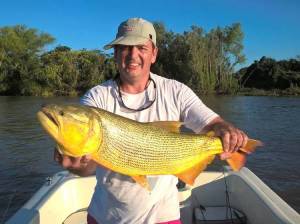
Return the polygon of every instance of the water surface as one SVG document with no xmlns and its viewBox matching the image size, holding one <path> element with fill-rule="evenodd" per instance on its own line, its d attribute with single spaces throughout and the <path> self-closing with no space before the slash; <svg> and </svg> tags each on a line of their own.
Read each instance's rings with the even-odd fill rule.
<svg viewBox="0 0 300 224">
<path fill-rule="evenodd" d="M 300 112 L 300 98 L 294 97 L 259 97 L 219 96 L 217 97 L 204 97 L 203 101 L 227 120 L 244 130 L 252 138 L 259 139 L 264 142 L 265 146 L 259 149 L 249 157 L 247 166 L 270 187 L 295 209 L 300 212 L 300 122 L 299 116 Z M 1 154 L 0 173 L 0 224 L 6 220 L 24 204 L 45 181 L 46 177 L 51 176 L 62 169 L 52 160 L 54 143 L 43 131 L 36 118 L 36 113 L 43 103 L 77 102 L 79 98 L 61 97 L 51 98 L 29 97 L 0 97 L 0 150 Z"/>
</svg>

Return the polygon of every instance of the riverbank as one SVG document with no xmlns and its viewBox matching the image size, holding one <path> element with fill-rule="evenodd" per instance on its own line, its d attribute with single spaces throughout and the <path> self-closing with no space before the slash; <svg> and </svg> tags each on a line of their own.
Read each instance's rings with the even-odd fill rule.
<svg viewBox="0 0 300 224">
<path fill-rule="evenodd" d="M 236 94 L 233 95 L 248 96 L 300 96 L 300 88 L 298 87 L 291 87 L 283 90 L 279 89 L 274 89 L 268 90 L 252 88 L 244 88 L 240 89 Z"/>
<path fill-rule="evenodd" d="M 269 90 L 252 88 L 242 88 L 236 92 L 232 93 L 222 93 L 224 92 L 218 93 L 208 93 L 210 94 L 199 93 L 195 93 L 200 96 L 207 95 L 220 95 L 227 96 L 225 95 L 232 96 L 300 96 L 300 87 L 291 87 L 283 90 L 281 89 L 273 89 Z M 72 97 L 79 97 L 83 95 L 83 93 L 74 91 L 69 92 L 69 93 L 65 92 L 57 95 L 51 92 L 44 91 L 43 94 L 39 95 L 32 95 L 30 96 L 43 97 Z M 0 93 L 0 96 L 14 96 L 18 97 L 18 95 L 1 95 Z"/>
</svg>

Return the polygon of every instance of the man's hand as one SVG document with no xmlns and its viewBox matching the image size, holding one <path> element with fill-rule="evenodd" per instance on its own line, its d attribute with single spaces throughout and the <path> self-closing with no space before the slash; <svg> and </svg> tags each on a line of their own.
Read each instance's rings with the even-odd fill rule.
<svg viewBox="0 0 300 224">
<path fill-rule="evenodd" d="M 60 152 L 55 147 L 54 154 L 54 160 L 59 163 L 62 167 L 77 175 L 82 176 L 88 176 L 94 174 L 96 169 L 97 164 L 93 161 L 89 155 L 85 155 L 81 157 L 74 157 L 60 154 Z"/>
<path fill-rule="evenodd" d="M 245 146 L 246 146 L 248 140 L 248 136 L 242 131 L 231 124 L 223 120 L 222 118 L 218 117 L 208 124 L 204 129 L 204 131 L 214 131 L 215 135 L 220 137 L 222 141 L 224 151 L 225 152 L 221 154 L 221 159 L 223 160 L 229 158 L 231 154 L 232 153 L 236 151 Z"/>
</svg>

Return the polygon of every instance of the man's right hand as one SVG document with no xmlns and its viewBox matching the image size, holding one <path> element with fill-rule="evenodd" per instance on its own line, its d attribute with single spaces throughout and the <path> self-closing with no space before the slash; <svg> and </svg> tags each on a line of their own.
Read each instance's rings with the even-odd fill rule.
<svg viewBox="0 0 300 224">
<path fill-rule="evenodd" d="M 85 155 L 81 157 L 74 157 L 60 154 L 60 152 L 55 147 L 54 154 L 54 160 L 59 163 L 62 167 L 77 175 L 82 176 L 89 176 L 95 174 L 96 169 L 97 165 L 91 158 L 90 155 Z"/>
</svg>

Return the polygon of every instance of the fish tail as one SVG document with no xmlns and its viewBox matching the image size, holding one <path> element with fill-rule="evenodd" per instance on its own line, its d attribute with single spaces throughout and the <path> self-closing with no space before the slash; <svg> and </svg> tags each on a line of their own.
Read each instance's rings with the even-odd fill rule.
<svg viewBox="0 0 300 224">
<path fill-rule="evenodd" d="M 263 146 L 263 143 L 260 141 L 252 139 L 249 139 L 245 147 L 242 148 L 232 154 L 230 158 L 226 160 L 227 162 L 234 171 L 237 171 L 241 169 L 245 164 L 247 155 L 248 155 L 255 151 L 257 147 L 262 146 Z"/>
</svg>

